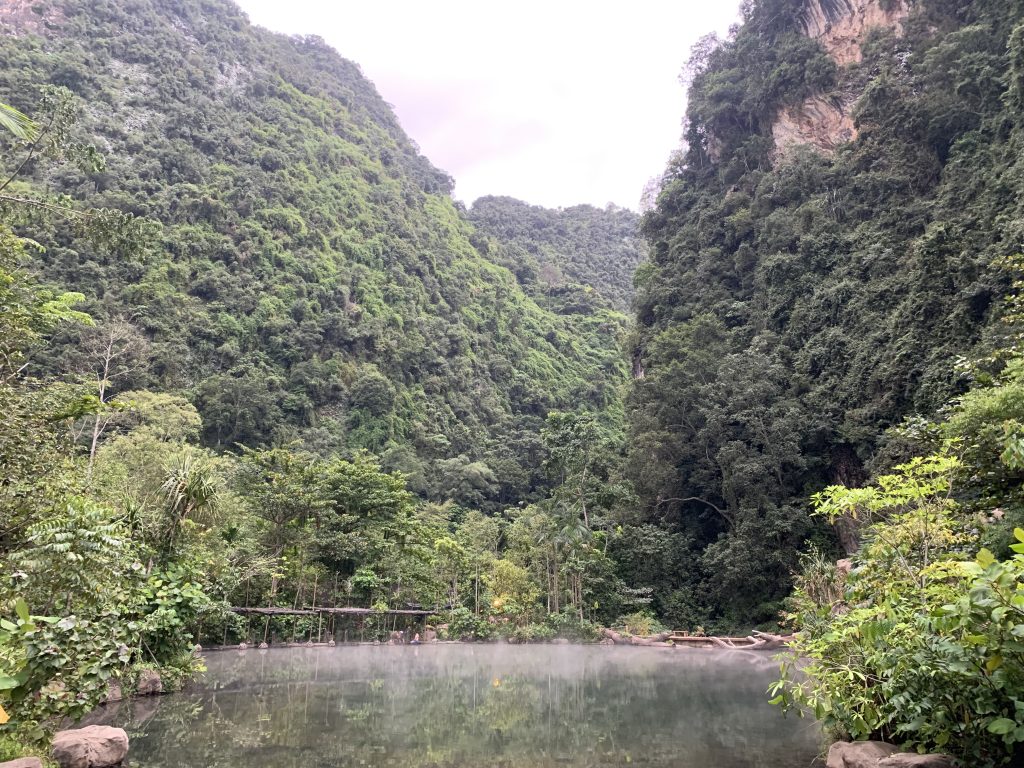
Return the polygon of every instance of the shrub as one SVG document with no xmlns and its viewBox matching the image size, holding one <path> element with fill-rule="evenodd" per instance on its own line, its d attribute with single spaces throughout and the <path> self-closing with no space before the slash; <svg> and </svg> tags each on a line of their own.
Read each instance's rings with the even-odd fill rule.
<svg viewBox="0 0 1024 768">
<path fill-rule="evenodd" d="M 553 636 L 578 641 L 589 641 L 597 639 L 600 635 L 600 628 L 588 620 L 580 618 L 577 612 L 571 608 L 567 608 L 558 613 L 550 614 L 547 618 L 546 622 L 553 632 Z"/>
<path fill-rule="evenodd" d="M 619 617 L 615 624 L 615 628 L 624 631 L 629 634 L 641 637 L 646 637 L 661 632 L 666 629 L 651 612 L 643 610 Z"/>
<path fill-rule="evenodd" d="M 932 456 L 897 468 L 897 473 L 880 478 L 877 486 L 859 489 L 831 488 L 815 499 L 819 510 L 875 515 L 877 520 L 867 531 L 841 603 L 835 602 L 834 576 L 809 557 L 794 599 L 797 639 L 781 680 L 773 686 L 774 703 L 807 709 L 827 726 L 858 739 L 883 738 L 915 749 L 947 751 L 974 768 L 1007 764 L 1020 756 L 1024 735 L 1024 577 L 1024 530 L 1017 529 L 1013 558 L 1000 562 L 986 549 L 973 560 L 966 560 L 963 549 L 972 536 L 967 519 L 948 498 L 948 475 L 959 467 L 955 461 Z"/>
<path fill-rule="evenodd" d="M 460 607 L 453 610 L 449 617 L 447 635 L 450 639 L 471 640 L 487 640 L 494 634 L 494 627 L 483 617 L 475 614 L 466 607 Z"/>
<path fill-rule="evenodd" d="M 529 624 L 527 625 L 513 628 L 509 635 L 509 639 L 520 643 L 539 642 L 549 640 L 555 636 L 555 632 L 553 628 L 545 624 Z"/>
</svg>

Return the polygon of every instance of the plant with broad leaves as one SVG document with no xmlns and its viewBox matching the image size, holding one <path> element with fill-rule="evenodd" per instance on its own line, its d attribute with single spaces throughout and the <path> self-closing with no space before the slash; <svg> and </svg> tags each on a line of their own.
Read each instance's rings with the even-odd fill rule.
<svg viewBox="0 0 1024 768">
<path fill-rule="evenodd" d="M 1002 563 L 985 549 L 973 561 L 964 558 L 975 536 L 970 520 L 948 497 L 951 473 L 958 465 L 947 457 L 934 456 L 904 464 L 877 485 L 864 489 L 831 488 L 818 497 L 819 510 L 868 512 L 878 521 L 867 529 L 841 602 L 813 593 L 820 567 L 799 578 L 793 620 L 799 629 L 792 652 L 783 662 L 783 677 L 771 687 L 773 703 L 811 713 L 828 727 L 858 739 L 881 738 L 924 750 L 944 750 L 977 767 L 1011 763 L 1024 739 L 1024 729 L 1018 727 L 1024 707 L 1024 532 L 1018 528 L 1014 557 Z"/>
<path fill-rule="evenodd" d="M 127 666 L 131 657 L 130 634 L 120 621 L 116 610 L 111 609 L 86 619 L 71 615 L 62 617 L 30 615 L 27 603 L 19 598 L 15 603 L 15 619 L 0 619 L 0 661 L 7 673 L 0 678 L 0 698 L 9 709 L 13 725 L 29 738 L 42 739 L 46 735 L 45 723 L 55 717 L 80 717 L 95 707 L 103 698 L 109 681 Z"/>
</svg>

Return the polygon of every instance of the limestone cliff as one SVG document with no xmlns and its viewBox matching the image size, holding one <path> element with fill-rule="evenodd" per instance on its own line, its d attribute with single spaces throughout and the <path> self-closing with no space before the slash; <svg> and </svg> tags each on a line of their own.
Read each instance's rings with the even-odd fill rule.
<svg viewBox="0 0 1024 768">
<path fill-rule="evenodd" d="M 871 30 L 880 27 L 894 28 L 899 32 L 909 11 L 906 0 L 806 0 L 803 22 L 807 35 L 817 40 L 842 68 L 861 61 L 861 45 Z M 795 145 L 809 145 L 829 154 L 843 143 L 854 140 L 858 133 L 851 113 L 855 98 L 829 99 L 816 95 L 799 106 L 787 108 L 781 111 L 772 128 L 776 148 L 781 152 Z"/>
<path fill-rule="evenodd" d="M 834 151 L 840 144 L 854 140 L 858 134 L 855 123 L 850 113 L 851 105 L 847 103 L 832 101 L 822 97 L 813 97 L 797 107 L 784 109 L 779 115 L 771 128 L 776 148 L 781 151 L 796 145 L 808 144 L 826 152 Z"/>
<path fill-rule="evenodd" d="M 908 14 L 908 8 L 905 0 L 807 0 L 803 21 L 807 35 L 818 40 L 841 67 L 861 61 L 861 45 L 871 30 L 880 27 L 896 27 L 898 31 Z"/>
</svg>

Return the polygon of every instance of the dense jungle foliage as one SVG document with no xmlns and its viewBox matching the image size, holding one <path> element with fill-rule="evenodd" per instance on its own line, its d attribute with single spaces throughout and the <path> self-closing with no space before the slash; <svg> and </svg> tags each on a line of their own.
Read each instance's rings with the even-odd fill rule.
<svg viewBox="0 0 1024 768">
<path fill-rule="evenodd" d="M 549 298 L 551 308 L 558 312 L 589 311 L 603 299 L 619 311 L 628 312 L 633 294 L 633 276 L 643 252 L 638 239 L 638 217 L 634 212 L 610 205 L 604 210 L 587 205 L 551 210 L 506 197 L 486 196 L 475 201 L 468 212 L 469 220 L 481 231 L 489 234 L 506 247 L 505 261 L 523 285 L 536 286 L 534 292 Z"/>
<path fill-rule="evenodd" d="M 949 751 L 975 767 L 1019 761 L 1024 735 L 1024 367 L 1021 362 L 1022 107 L 1024 12 L 1008 1 L 917 0 L 902 23 L 863 40 L 863 61 L 842 68 L 807 34 L 804 0 L 750 0 L 728 40 L 701 43 L 692 58 L 686 139 L 641 227 L 651 254 L 642 262 L 631 212 L 582 206 L 551 212 L 505 198 L 482 198 L 467 212 L 450 199 L 451 180 L 424 159 L 359 69 L 313 38 L 287 38 L 254 28 L 224 0 L 0 3 L 0 407 L 0 720 L 0 760 L 44 739 L 61 716 L 86 713 L 116 680 L 129 691 L 146 669 L 159 668 L 171 688 L 200 665 L 191 644 L 317 640 L 338 630 L 315 617 L 252 620 L 229 607 L 354 605 L 377 610 L 341 631 L 382 639 L 397 626 L 384 609 L 424 607 L 447 636 L 474 639 L 592 638 L 601 624 L 644 635 L 666 626 L 694 631 L 792 624 L 809 675 L 779 681 L 777 702 L 807 708 L 838 731 Z M 812 97 L 852 107 L 858 136 L 833 152 L 775 146 L 772 130 L 780 112 Z M 621 312 L 632 301 L 635 329 Z"/>
<path fill-rule="evenodd" d="M 516 279 L 532 268 L 468 222 L 449 196 L 452 181 L 423 158 L 359 68 L 315 38 L 287 38 L 252 26 L 230 2 L 59 2 L 6 8 L 4 22 L 16 34 L 0 35 L 0 98 L 31 115 L 43 83 L 66 87 L 85 105 L 74 139 L 98 146 L 107 159 L 103 171 L 26 165 L 21 182 L 158 222 L 160 230 L 146 248 L 118 254 L 92 247 L 62 224 L 25 232 L 47 246 L 36 260 L 43 281 L 84 293 L 84 309 L 99 320 L 130 323 L 146 345 L 139 364 L 115 383 L 115 391 L 146 388 L 184 394 L 201 412 L 203 445 L 222 448 L 267 446 L 297 440 L 317 454 L 363 448 L 378 454 L 387 468 L 407 473 L 412 490 L 436 500 L 485 505 L 489 511 L 542 495 L 545 479 L 537 470 L 538 432 L 547 413 L 563 407 L 616 411 L 625 374 L 618 345 L 626 317 L 599 301 L 544 297 Z M 631 213 L 593 210 L 561 243 L 576 255 L 607 235 L 617 241 L 604 250 L 622 259 L 614 289 L 621 293 L 639 253 Z M 81 366 L 81 334 L 72 328 L 32 365 L 52 375 Z"/>
<path fill-rule="evenodd" d="M 999 319 L 1011 276 L 999 262 L 1020 250 L 1024 185 L 1020 86 L 1024 21 L 1019 4 L 997 0 L 967 3 L 926 0 L 911 3 L 901 27 L 877 29 L 862 43 L 863 61 L 839 68 L 819 43 L 805 35 L 803 0 L 764 0 L 745 4 L 743 22 L 726 41 L 704 41 L 692 59 L 685 148 L 667 170 L 656 208 L 642 220 L 651 255 L 638 271 L 637 322 L 631 348 L 638 379 L 629 398 L 630 474 L 651 521 L 675 537 L 674 568 L 635 583 L 652 585 L 671 624 L 707 622 L 728 627 L 777 618 L 800 552 L 814 542 L 834 558 L 858 546 L 853 522 L 840 518 L 835 529 L 809 514 L 807 497 L 830 483 L 857 486 L 908 456 L 901 443 L 884 437 L 887 429 L 916 414 L 929 415 L 972 382 L 960 358 L 983 357 L 1003 342 Z M 771 130 L 780 110 L 816 95 L 839 105 L 852 99 L 858 137 L 831 153 L 803 147 L 776 151 Z M 1007 501 L 1007 518 L 1020 519 L 1020 507 Z"/>
<path fill-rule="evenodd" d="M 559 258 L 581 270 L 586 247 L 600 251 L 601 277 L 613 258 L 629 266 L 638 260 L 634 215 L 622 210 L 572 209 L 558 235 L 538 234 L 530 243 L 548 243 L 534 255 L 523 225 L 517 240 L 482 225 L 478 229 L 449 197 L 450 180 L 424 160 L 357 68 L 315 39 L 291 39 L 251 27 L 232 4 L 202 2 L 0 4 L 0 760 L 45 737 L 63 716 L 82 716 L 115 681 L 129 692 L 148 668 L 162 672 L 168 690 L 201 664 L 191 644 L 322 639 L 335 631 L 385 640 L 395 623 L 379 613 L 344 627 L 292 620 L 256 621 L 229 612 L 230 606 L 426 607 L 451 637 L 593 637 L 598 625 L 620 621 L 645 634 L 658 627 L 648 612 L 649 590 L 634 590 L 622 579 L 609 542 L 621 536 L 634 500 L 621 475 L 625 266 L 604 282 L 612 293 L 540 273 Z"/>
</svg>

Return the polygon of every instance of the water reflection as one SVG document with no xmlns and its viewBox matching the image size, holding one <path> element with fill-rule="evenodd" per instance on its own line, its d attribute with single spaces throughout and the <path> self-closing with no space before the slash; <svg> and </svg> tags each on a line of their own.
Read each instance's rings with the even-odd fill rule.
<svg viewBox="0 0 1024 768">
<path fill-rule="evenodd" d="M 765 656 L 707 651 L 604 647 L 443 645 L 414 647 L 349 647 L 213 653 L 207 657 L 209 670 L 200 686 L 186 693 L 125 703 L 103 717 L 128 729 L 132 740 L 128 765 L 140 768 L 309 768 L 313 766 L 364 766 L 368 768 L 474 768 L 529 768 L 628 765 L 682 768 L 797 768 L 810 765 L 820 746 L 817 730 L 806 721 L 782 718 L 765 700 L 764 691 L 778 669 Z"/>
</svg>

